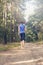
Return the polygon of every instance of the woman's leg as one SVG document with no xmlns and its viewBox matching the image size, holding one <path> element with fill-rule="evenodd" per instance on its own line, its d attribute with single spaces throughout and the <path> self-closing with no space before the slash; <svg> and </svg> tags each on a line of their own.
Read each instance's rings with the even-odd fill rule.
<svg viewBox="0 0 43 65">
<path fill-rule="evenodd" d="M 23 33 L 23 48 L 25 44 L 25 33 Z"/>
<path fill-rule="evenodd" d="M 23 33 L 19 36 L 21 36 L 21 41 L 20 45 L 21 43 L 21 48 L 23 48 L 25 43 L 24 39 L 25 41 L 25 33 Z"/>
<path fill-rule="evenodd" d="M 22 49 L 22 43 L 23 45 L 22 38 L 22 32 L 20 35 L 20 41 L 21 39 L 20 43 Z"/>
</svg>

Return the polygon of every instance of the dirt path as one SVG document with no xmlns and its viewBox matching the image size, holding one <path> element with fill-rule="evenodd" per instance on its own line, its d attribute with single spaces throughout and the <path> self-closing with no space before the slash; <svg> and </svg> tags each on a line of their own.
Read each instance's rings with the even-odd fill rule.
<svg viewBox="0 0 43 65">
<path fill-rule="evenodd" d="M 11 50 L 3 52 L 0 52 L 0 65 L 43 65 L 43 45 L 39 45 L 30 43 L 26 43 L 24 49 L 19 48 L 15 48 Z"/>
</svg>

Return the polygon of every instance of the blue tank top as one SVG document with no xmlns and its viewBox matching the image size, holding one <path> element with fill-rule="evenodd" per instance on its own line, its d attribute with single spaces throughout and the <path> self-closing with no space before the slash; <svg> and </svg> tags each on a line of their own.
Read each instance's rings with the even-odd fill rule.
<svg viewBox="0 0 43 65">
<path fill-rule="evenodd" d="M 20 33 L 25 33 L 25 24 L 20 24 Z"/>
</svg>

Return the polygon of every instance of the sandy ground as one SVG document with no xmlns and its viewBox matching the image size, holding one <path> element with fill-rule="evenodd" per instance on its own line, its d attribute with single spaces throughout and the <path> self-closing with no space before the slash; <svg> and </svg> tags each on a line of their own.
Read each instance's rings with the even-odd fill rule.
<svg viewBox="0 0 43 65">
<path fill-rule="evenodd" d="M 8 51 L 0 52 L 0 65 L 43 65 L 43 44 L 39 45 L 34 43 L 25 43 L 25 46 L 22 50 L 20 47 L 9 50 Z"/>
</svg>

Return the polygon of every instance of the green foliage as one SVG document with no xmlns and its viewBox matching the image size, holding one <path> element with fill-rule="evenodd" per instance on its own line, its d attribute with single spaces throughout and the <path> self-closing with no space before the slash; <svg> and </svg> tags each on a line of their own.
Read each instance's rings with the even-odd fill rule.
<svg viewBox="0 0 43 65">
<path fill-rule="evenodd" d="M 4 34 L 4 27 L 0 26 L 0 42 L 3 42 Z"/>
<path fill-rule="evenodd" d="M 28 42 L 37 40 L 38 39 L 37 32 L 35 29 L 35 28 L 32 23 L 29 22 L 27 25 L 26 37 L 26 41 Z"/>
<path fill-rule="evenodd" d="M 36 18 L 36 15 L 32 16 L 29 22 L 27 23 L 26 41 L 36 41 L 36 40 L 40 40 L 40 41 L 43 40 L 43 20 L 41 19 L 41 17 L 38 19 L 39 16 Z M 38 21 L 38 20 L 40 20 Z"/>
<path fill-rule="evenodd" d="M 25 9 L 25 5 L 23 4 L 25 0 L 14 0 L 16 1 L 12 0 L 0 0 L 0 41 L 3 41 L 4 36 L 4 32 L 6 28 L 7 41 L 13 42 L 11 41 L 17 41 L 15 42 L 19 41 L 18 30 L 17 25 L 18 21 L 24 20 L 22 13 Z M 26 41 L 30 42 L 29 41 L 43 40 L 43 8 L 41 4 L 43 3 L 42 0 L 38 1 L 39 0 L 36 0 L 36 5 L 39 5 L 40 4 L 41 7 L 35 8 L 38 9 L 34 11 L 36 12 L 34 15 L 30 16 L 30 19 L 28 23 L 27 24 L 27 28 L 26 37 Z M 9 7 L 8 9 L 9 5 L 11 5 L 10 10 Z M 24 8 L 21 7 L 23 6 Z M 22 6 L 20 6 L 21 4 Z M 39 4 L 38 3 L 39 1 Z M 16 4 L 17 4 L 17 5 L 16 6 Z M 21 13 L 21 11 L 22 11 L 22 12 Z M 16 20 L 16 21 L 15 22 L 15 20 Z M 16 22 L 17 22 L 17 23 L 16 24 Z"/>
<path fill-rule="evenodd" d="M 38 38 L 41 42 L 43 39 L 43 33 L 41 32 L 39 32 L 38 34 Z"/>
</svg>

